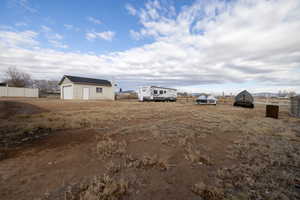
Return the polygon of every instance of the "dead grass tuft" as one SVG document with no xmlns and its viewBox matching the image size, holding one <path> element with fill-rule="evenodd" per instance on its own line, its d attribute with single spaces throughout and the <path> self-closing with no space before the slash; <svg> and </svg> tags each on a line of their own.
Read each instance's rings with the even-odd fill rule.
<svg viewBox="0 0 300 200">
<path fill-rule="evenodd" d="M 199 182 L 201 183 L 194 184 L 191 189 L 194 193 L 198 195 L 205 200 L 220 200 L 224 199 L 224 195 L 222 191 L 223 190 L 217 189 L 217 188 L 205 185 L 203 182 Z"/>
<path fill-rule="evenodd" d="M 121 142 L 113 140 L 111 137 L 105 137 L 104 139 L 100 140 L 97 144 L 97 152 L 102 158 L 106 158 L 110 157 L 114 155 L 123 155 L 126 151 L 127 144 L 126 141 L 121 141 Z"/>
<path fill-rule="evenodd" d="M 166 159 L 159 158 L 157 155 L 151 155 L 153 156 L 148 155 L 144 155 L 141 159 L 133 157 L 132 155 L 127 155 L 125 161 L 125 166 L 129 168 L 132 168 L 130 167 L 145 169 L 154 168 L 154 167 L 159 169 L 163 171 L 168 170 L 171 166 Z"/>
<path fill-rule="evenodd" d="M 195 147 L 196 146 L 190 143 L 187 143 L 185 147 L 184 148 L 185 153 L 184 154 L 185 159 L 190 161 L 195 164 L 201 164 L 212 165 L 212 161 L 211 160 L 207 155 L 203 154 L 201 154 L 200 150 L 199 150 Z"/>
<path fill-rule="evenodd" d="M 115 179 L 105 174 L 102 176 L 96 176 L 87 184 L 82 184 L 79 188 L 75 189 L 71 187 L 70 186 L 65 194 L 65 200 L 118 200 L 128 193 L 129 181 L 126 180 L 121 178 L 122 179 Z"/>
<path fill-rule="evenodd" d="M 222 181 L 224 186 L 230 195 L 231 194 L 234 198 L 237 194 L 232 191 L 239 191 L 249 197 L 249 199 L 294 199 L 297 197 L 294 180 L 296 176 L 300 176 L 295 169 L 298 169 L 300 162 L 300 156 L 298 144 L 290 142 L 287 138 L 275 137 L 272 135 L 254 135 L 250 136 L 245 136 L 235 142 L 234 146 L 230 148 L 232 157 L 240 161 L 239 163 L 229 168 L 223 168 L 218 171 L 218 176 Z"/>
<path fill-rule="evenodd" d="M 121 167 L 120 163 L 116 163 L 112 161 L 110 161 L 105 167 L 109 174 L 115 174 L 119 172 L 120 172 L 121 168 Z"/>
</svg>

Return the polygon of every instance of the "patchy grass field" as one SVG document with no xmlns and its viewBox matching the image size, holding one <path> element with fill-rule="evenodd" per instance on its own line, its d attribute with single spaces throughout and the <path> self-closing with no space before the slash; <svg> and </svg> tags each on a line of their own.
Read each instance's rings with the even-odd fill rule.
<svg viewBox="0 0 300 200">
<path fill-rule="evenodd" d="M 222 199 L 233 200 L 258 199 L 300 199 L 300 119 L 290 118 L 286 110 L 281 108 L 280 119 L 265 118 L 265 106 L 259 106 L 254 109 L 239 108 L 228 105 L 206 106 L 194 105 L 190 102 L 162 103 L 142 103 L 131 101 L 86 101 L 34 100 L 7 100 L 1 99 L 0 107 L 0 199 L 10 200 L 17 199 L 46 199 L 82 200 L 155 199 L 193 199 L 216 200 Z"/>
</svg>

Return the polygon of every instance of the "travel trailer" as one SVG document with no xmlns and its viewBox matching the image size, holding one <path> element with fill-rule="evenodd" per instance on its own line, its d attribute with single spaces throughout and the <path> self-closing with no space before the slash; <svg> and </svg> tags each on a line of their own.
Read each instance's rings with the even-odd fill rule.
<svg viewBox="0 0 300 200">
<path fill-rule="evenodd" d="M 214 97 L 210 95 L 200 95 L 196 100 L 196 104 L 203 105 L 216 105 L 217 103 L 217 99 Z"/>
<path fill-rule="evenodd" d="M 177 90 L 175 89 L 162 87 L 152 86 L 143 86 L 138 89 L 138 95 L 139 101 L 176 101 L 177 99 Z"/>
</svg>

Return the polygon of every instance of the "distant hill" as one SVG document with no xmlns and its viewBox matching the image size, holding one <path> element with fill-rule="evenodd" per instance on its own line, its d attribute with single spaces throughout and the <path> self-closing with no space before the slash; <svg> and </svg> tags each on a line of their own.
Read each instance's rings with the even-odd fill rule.
<svg viewBox="0 0 300 200">
<path fill-rule="evenodd" d="M 261 93 L 252 93 L 252 96 L 257 97 L 278 97 L 279 96 L 278 93 L 263 92 L 259 92 Z"/>
</svg>

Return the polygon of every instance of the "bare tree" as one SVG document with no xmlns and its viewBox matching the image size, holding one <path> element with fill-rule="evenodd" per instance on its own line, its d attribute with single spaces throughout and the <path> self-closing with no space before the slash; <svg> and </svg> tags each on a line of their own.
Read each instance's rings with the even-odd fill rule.
<svg viewBox="0 0 300 200">
<path fill-rule="evenodd" d="M 9 86 L 18 87 L 32 87 L 33 82 L 31 76 L 27 73 L 20 71 L 15 67 L 9 67 L 5 73 L 6 76 L 6 80 L 5 80 Z"/>
<path fill-rule="evenodd" d="M 59 81 L 53 80 L 34 80 L 34 87 L 39 88 L 39 91 L 42 93 L 54 93 L 58 91 L 59 91 L 59 84 L 58 86 Z"/>
<path fill-rule="evenodd" d="M 288 97 L 291 97 L 296 96 L 296 92 L 295 91 L 291 91 L 288 93 Z"/>
</svg>

